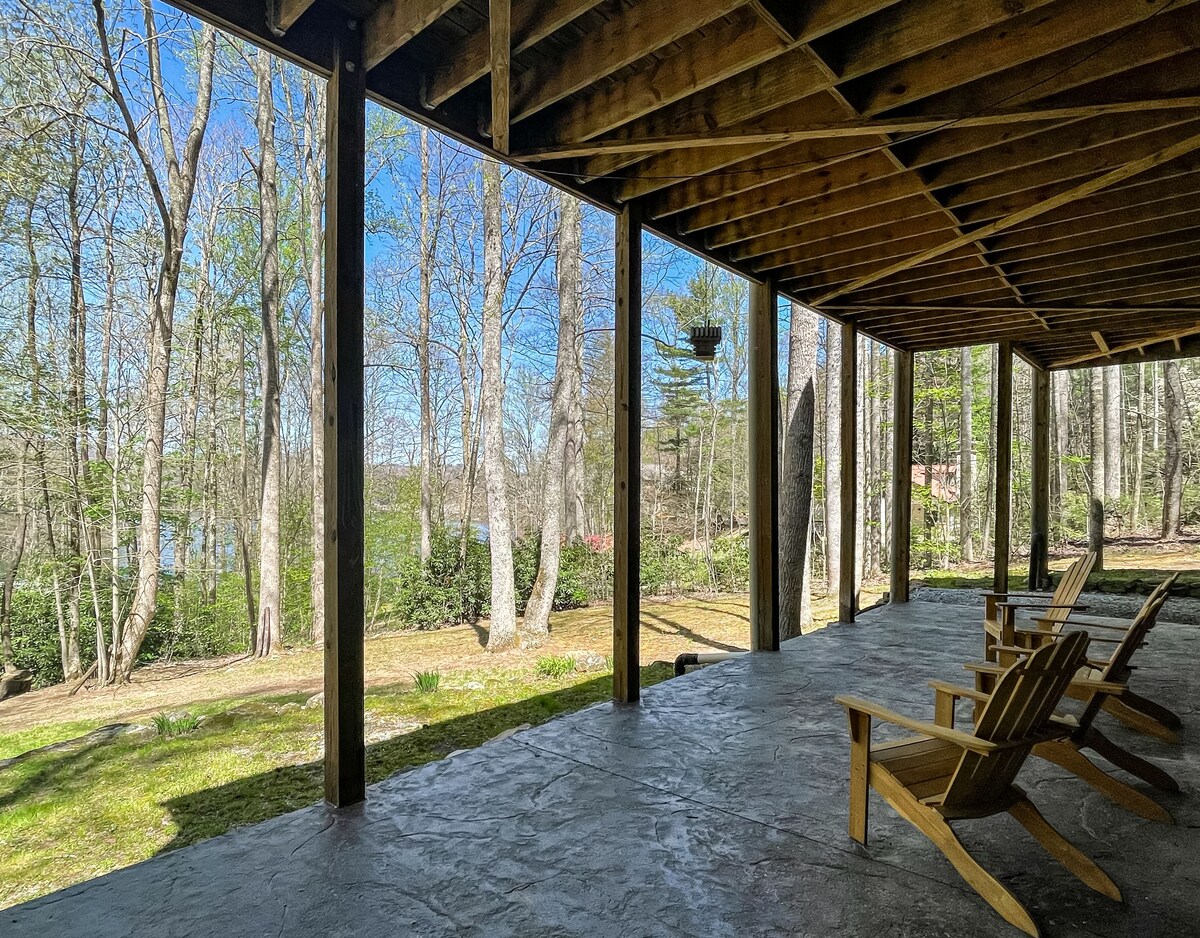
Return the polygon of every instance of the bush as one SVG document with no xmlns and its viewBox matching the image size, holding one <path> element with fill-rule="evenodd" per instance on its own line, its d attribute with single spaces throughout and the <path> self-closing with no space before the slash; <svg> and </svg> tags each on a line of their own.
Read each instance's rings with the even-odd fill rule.
<svg viewBox="0 0 1200 938">
<path fill-rule="evenodd" d="M 557 611 L 586 606 L 591 597 L 583 581 L 580 567 L 588 562 L 590 551 L 581 545 L 568 544 L 561 548 L 559 573 L 552 608 Z M 514 576 L 518 611 L 523 611 L 528 603 L 538 571 L 540 560 L 540 539 L 531 539 L 514 544 Z"/>
<path fill-rule="evenodd" d="M 413 675 L 416 690 L 421 693 L 430 694 L 437 692 L 440 682 L 440 676 L 439 672 L 433 671 L 423 671 L 417 672 Z"/>
<path fill-rule="evenodd" d="M 473 537 L 468 540 L 465 563 L 461 559 L 461 543 L 457 535 L 445 528 L 435 528 L 432 539 L 430 560 L 423 567 L 418 556 L 410 556 L 402 562 L 395 586 L 397 596 L 395 612 L 403 626 L 420 629 L 431 629 L 454 624 L 474 623 L 487 613 L 490 600 L 490 556 L 488 544 Z"/>
<path fill-rule="evenodd" d="M 170 738 L 192 732 L 199 728 L 200 721 L 198 716 L 186 712 L 175 714 L 160 712 L 153 717 L 152 724 L 158 736 Z"/>
<path fill-rule="evenodd" d="M 539 658 L 536 663 L 535 670 L 540 676 L 551 678 L 560 678 L 575 671 L 575 663 L 573 659 L 567 656 L 546 655 Z"/>
</svg>

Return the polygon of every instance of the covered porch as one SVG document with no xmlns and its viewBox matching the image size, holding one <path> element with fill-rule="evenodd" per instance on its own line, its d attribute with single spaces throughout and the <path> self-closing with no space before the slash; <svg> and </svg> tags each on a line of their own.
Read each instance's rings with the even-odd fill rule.
<svg viewBox="0 0 1200 938">
<path fill-rule="evenodd" d="M 639 708 L 600 705 L 372 786 L 365 804 L 348 811 L 316 806 L 155 859 L 2 913 L 0 931 L 16 936 L 76 933 L 102 938 L 140 934 L 153 921 L 156 937 L 285 935 L 631 935 L 1010 935 L 1015 932 L 975 895 L 931 844 L 873 795 L 869 851 L 859 851 L 846 835 L 849 742 L 836 692 L 862 693 L 923 719 L 933 714 L 928 678 L 959 679 L 961 662 L 978 657 L 982 642 L 978 609 L 913 603 L 864 612 L 857 624 L 835 626 L 784 644 L 779 655 L 750 655 L 649 688 Z M 962 823 L 958 832 L 982 861 L 1018 894 L 1051 935 L 1062 936 L 1186 935 L 1200 922 L 1200 891 L 1193 857 L 1200 851 L 1199 766 L 1194 729 L 1185 730 L 1181 747 L 1127 735 L 1123 726 L 1106 720 L 1105 731 L 1175 774 L 1188 794 L 1158 799 L 1176 815 L 1174 827 L 1140 820 L 1042 760 L 1030 759 L 1021 781 L 1047 818 L 1104 867 L 1125 892 L 1120 906 L 1078 884 L 1009 817 Z M 1200 710 L 1200 677 L 1189 661 L 1196 627 L 1161 623 L 1144 655 L 1139 678 L 1162 689 L 1162 700 L 1186 716 Z"/>
</svg>

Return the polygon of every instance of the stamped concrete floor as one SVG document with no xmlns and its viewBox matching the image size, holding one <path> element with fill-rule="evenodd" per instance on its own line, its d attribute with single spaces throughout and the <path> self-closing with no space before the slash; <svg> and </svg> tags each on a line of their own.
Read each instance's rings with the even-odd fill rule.
<svg viewBox="0 0 1200 938">
<path fill-rule="evenodd" d="M 374 785 L 365 806 L 339 815 L 315 806 L 129 868 L 0 913 L 0 935 L 93 938 L 199 936 L 523 936 L 1011 936 L 1017 934 L 968 889 L 934 848 L 873 795 L 869 850 L 856 848 L 845 835 L 848 749 L 844 714 L 831 698 L 852 691 L 927 720 L 933 714 L 928 678 L 961 679 L 960 661 L 976 659 L 981 645 L 978 611 L 963 607 L 916 603 L 863 614 L 858 624 L 832 627 L 788 643 L 782 653 L 747 656 L 653 687 L 638 708 L 595 707 Z M 1105 867 L 1125 892 L 1124 904 L 1113 903 L 1076 882 L 1007 816 L 956 825 L 965 842 L 1029 907 L 1047 936 L 1188 936 L 1200 934 L 1200 736 L 1200 680 L 1194 656 L 1199 627 L 1163 624 L 1146 650 L 1136 679 L 1184 715 L 1188 724 L 1179 747 L 1137 737 L 1104 717 L 1106 731 L 1177 775 L 1186 794 L 1160 798 L 1178 820 L 1169 827 L 1127 815 L 1074 778 L 1033 759 L 1021 780 L 1049 820 Z"/>
</svg>

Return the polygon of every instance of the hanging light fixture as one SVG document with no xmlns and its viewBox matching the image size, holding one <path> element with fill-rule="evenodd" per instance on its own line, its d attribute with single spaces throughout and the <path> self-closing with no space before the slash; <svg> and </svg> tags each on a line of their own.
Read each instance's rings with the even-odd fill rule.
<svg viewBox="0 0 1200 938">
<path fill-rule="evenodd" d="M 722 339 L 722 326 L 713 326 L 710 321 L 703 326 L 693 326 L 689 327 L 687 340 L 692 347 L 694 356 L 697 360 L 709 362 L 715 360 L 717 347 Z"/>
</svg>

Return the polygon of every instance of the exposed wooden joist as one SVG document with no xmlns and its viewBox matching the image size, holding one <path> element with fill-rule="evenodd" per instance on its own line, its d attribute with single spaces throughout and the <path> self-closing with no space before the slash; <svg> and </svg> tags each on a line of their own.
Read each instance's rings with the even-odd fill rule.
<svg viewBox="0 0 1200 938">
<path fill-rule="evenodd" d="M 354 23 L 344 25 L 337 38 L 333 72 L 326 89 L 326 162 L 324 350 L 325 416 L 324 451 L 324 510 L 325 516 L 324 781 L 325 801 L 341 808 L 365 798 L 365 541 L 365 412 L 364 347 L 366 90 L 362 54 L 362 33 Z"/>
<path fill-rule="evenodd" d="M 389 56 L 398 50 L 456 5 L 459 0 L 390 0 L 379 5 L 364 25 L 365 61 L 368 70 L 377 66 Z"/>
<path fill-rule="evenodd" d="M 615 305 L 614 388 L 616 397 L 614 415 L 614 469 L 613 696 L 617 702 L 632 703 L 640 698 L 640 539 L 641 457 L 642 229 L 638 206 L 629 205 L 617 216 L 615 254 Z"/>
<path fill-rule="evenodd" d="M 691 0 L 687 15 L 681 15 L 677 0 L 640 0 L 640 2 L 615 15 L 600 26 L 584 34 L 574 45 L 569 55 L 552 58 L 523 72 L 513 84 L 513 122 L 518 122 L 652 52 L 684 38 L 698 27 L 727 14 L 743 4 L 746 0 Z"/>
<path fill-rule="evenodd" d="M 313 4 L 314 0 L 275 0 L 268 8 L 273 11 L 272 28 L 281 34 L 286 32 Z"/>
<path fill-rule="evenodd" d="M 1145 349 L 1151 346 L 1168 342 L 1178 343 L 1180 339 L 1200 335 L 1200 324 L 1191 327 L 1155 334 L 1144 339 L 1123 344 L 1101 352 L 1096 352 L 1056 361 L 1052 364 L 1054 368 L 1072 368 L 1095 362 L 1100 359 L 1115 356 L 1126 352 Z"/>
<path fill-rule="evenodd" d="M 882 269 L 877 272 L 822 296 L 816 301 L 818 305 L 884 279 L 893 274 L 925 262 L 960 247 L 1012 227 L 1114 185 L 1149 169 L 1196 150 L 1200 148 L 1200 135 L 1193 135 L 1152 154 L 1126 164 L 1099 177 L 1073 187 L 1049 199 L 1002 218 L 968 234 L 948 241 L 944 244 Z"/>
<path fill-rule="evenodd" d="M 1200 107 L 1200 97 L 1181 97 L 1109 104 L 1100 104 L 1039 110 L 1021 110 L 962 116 L 906 117 L 833 121 L 800 125 L 772 127 L 776 119 L 761 120 L 751 124 L 729 127 L 707 133 L 686 133 L 656 137 L 602 139 L 527 149 L 515 154 L 521 159 L 532 162 L 607 155 L 649 153 L 700 147 L 795 143 L 808 140 L 871 137 L 884 133 L 915 133 L 957 128 L 975 128 L 1018 123 L 1066 120 L 1104 115 L 1166 110 L 1176 110 Z"/>
<path fill-rule="evenodd" d="M 1102 354 L 1106 356 L 1110 355 L 1110 349 L 1101 332 L 1095 329 L 1091 334 L 1096 343 L 1097 346 Z"/>
<path fill-rule="evenodd" d="M 487 74 L 490 60 L 490 32 L 486 23 L 463 37 L 442 56 L 441 63 L 428 75 L 424 95 L 426 106 L 432 108 L 442 105 L 450 98 Z M 513 0 L 510 18 L 511 47 L 514 55 L 523 52 L 596 6 L 601 0 Z"/>
<path fill-rule="evenodd" d="M 752 282 L 750 288 L 750 325 L 748 423 L 749 430 L 750 596 L 751 647 L 755 651 L 777 651 L 780 645 L 778 524 L 779 458 L 778 304 L 774 284 Z"/>
<path fill-rule="evenodd" d="M 493 147 L 499 152 L 505 154 L 509 152 L 511 93 L 510 70 L 511 48 L 510 18 L 511 14 L 510 0 L 489 0 L 490 69 L 491 99 L 491 131 Z"/>
</svg>

